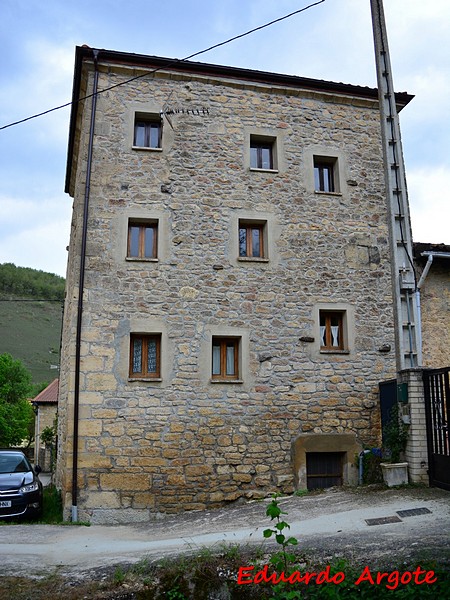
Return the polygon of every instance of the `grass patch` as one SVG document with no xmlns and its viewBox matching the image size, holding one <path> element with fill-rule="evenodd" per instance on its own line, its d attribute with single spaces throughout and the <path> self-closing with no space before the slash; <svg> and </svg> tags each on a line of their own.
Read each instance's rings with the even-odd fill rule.
<svg viewBox="0 0 450 600">
<path fill-rule="evenodd" d="M 388 598 L 401 600 L 450 599 L 449 577 L 450 573 L 450 562 L 444 558 L 438 563 L 424 559 L 415 559 L 411 564 L 398 559 L 387 565 L 379 564 L 371 565 L 371 574 L 376 577 L 377 572 L 412 571 L 419 566 L 425 571 L 434 570 L 437 581 L 431 584 L 401 584 L 395 589 L 386 589 L 386 581 L 378 585 L 365 581 L 355 587 L 355 581 L 360 577 L 365 565 L 354 565 L 342 559 L 333 559 L 329 569 L 330 574 L 341 572 L 345 573 L 345 579 L 341 584 L 311 582 L 307 585 L 300 583 L 274 585 L 267 583 L 241 585 L 237 584 L 239 568 L 245 566 L 255 566 L 254 574 L 269 563 L 270 555 L 262 555 L 254 549 L 234 545 L 230 547 L 217 547 L 217 551 L 201 548 L 194 554 L 156 560 L 145 558 L 132 566 L 117 565 L 106 578 L 104 569 L 97 574 L 93 571 L 91 576 L 68 578 L 56 573 L 38 580 L 34 579 L 6 577 L 0 578 L 0 597 L 12 600 L 76 600 L 84 598 L 91 600 L 207 600 L 216 599 L 241 600 L 324 600 L 328 599 L 351 600 L 355 598 L 374 600 Z M 324 571 L 329 564 L 310 559 L 306 554 L 297 553 L 293 568 L 303 573 Z"/>
<path fill-rule="evenodd" d="M 40 523 L 55 524 L 63 523 L 63 514 L 61 494 L 53 484 L 44 488 L 43 514 L 39 521 Z"/>
</svg>

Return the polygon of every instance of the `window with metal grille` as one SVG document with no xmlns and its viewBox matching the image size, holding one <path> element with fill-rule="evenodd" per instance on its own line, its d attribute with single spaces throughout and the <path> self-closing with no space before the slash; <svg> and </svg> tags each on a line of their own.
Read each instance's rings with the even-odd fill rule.
<svg viewBox="0 0 450 600">
<path fill-rule="evenodd" d="M 130 353 L 130 365 L 129 374 L 130 378 L 160 378 L 161 368 L 160 370 L 161 354 L 161 334 L 131 334 Z"/>
<path fill-rule="evenodd" d="M 346 452 L 306 452 L 307 486 L 308 490 L 329 488 L 335 486 L 341 486 L 343 482 L 343 463 Z"/>
</svg>

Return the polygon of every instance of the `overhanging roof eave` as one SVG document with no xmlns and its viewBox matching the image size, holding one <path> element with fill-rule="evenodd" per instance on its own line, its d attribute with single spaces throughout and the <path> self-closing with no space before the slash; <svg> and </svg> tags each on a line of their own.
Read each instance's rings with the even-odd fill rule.
<svg viewBox="0 0 450 600">
<path fill-rule="evenodd" d="M 250 82 L 269 84 L 311 90 L 326 93 L 331 93 L 377 100 L 378 96 L 378 88 L 373 88 L 302 77 L 234 67 L 176 59 L 107 50 L 101 49 L 98 58 L 99 62 L 108 62 L 123 65 L 153 69 L 158 68 L 180 72 L 242 80 Z M 68 147 L 65 186 L 65 192 L 70 194 L 71 186 L 73 155 L 81 81 L 83 61 L 93 59 L 93 49 L 87 46 L 76 46 L 75 63 Z M 405 92 L 396 93 L 396 100 L 399 111 L 415 97 Z"/>
</svg>

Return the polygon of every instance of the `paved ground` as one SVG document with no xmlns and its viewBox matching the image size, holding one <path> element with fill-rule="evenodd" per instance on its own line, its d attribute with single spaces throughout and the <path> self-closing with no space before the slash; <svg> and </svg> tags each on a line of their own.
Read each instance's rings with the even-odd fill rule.
<svg viewBox="0 0 450 600">
<path fill-rule="evenodd" d="M 5 525 L 0 528 L 0 575 L 39 574 L 54 572 L 70 575 L 84 573 L 119 564 L 131 564 L 141 559 L 194 551 L 206 546 L 220 548 L 222 544 L 263 544 L 262 531 L 270 525 L 265 513 L 267 501 L 231 505 L 220 510 L 186 513 L 147 523 L 124 526 L 99 526 Z M 398 558 L 423 560 L 423 556 L 450 562 L 450 492 L 433 488 L 408 488 L 395 490 L 358 488 L 349 490 L 334 488 L 324 493 L 281 499 L 281 507 L 288 512 L 286 519 L 291 525 L 290 534 L 298 538 L 300 548 L 324 559 L 343 557 L 350 561 L 393 561 Z M 365 520 L 386 517 L 398 517 L 397 522 L 369 526 Z M 399 517 L 398 510 L 428 509 L 421 514 Z"/>
</svg>

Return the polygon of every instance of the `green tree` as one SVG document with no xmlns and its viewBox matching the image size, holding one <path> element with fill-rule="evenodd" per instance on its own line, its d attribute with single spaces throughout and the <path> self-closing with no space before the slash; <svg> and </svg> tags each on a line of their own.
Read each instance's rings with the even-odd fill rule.
<svg viewBox="0 0 450 600">
<path fill-rule="evenodd" d="M 29 429 L 34 417 L 34 413 L 31 405 L 28 399 L 32 390 L 31 381 L 31 376 L 20 360 L 15 360 L 10 354 L 0 354 L 0 447 L 10 447 L 21 443 L 29 434 Z"/>
</svg>

